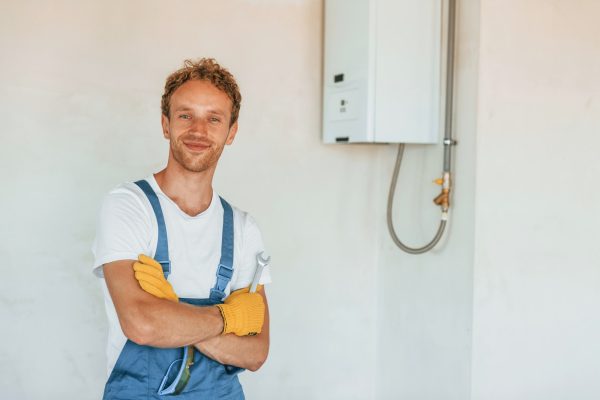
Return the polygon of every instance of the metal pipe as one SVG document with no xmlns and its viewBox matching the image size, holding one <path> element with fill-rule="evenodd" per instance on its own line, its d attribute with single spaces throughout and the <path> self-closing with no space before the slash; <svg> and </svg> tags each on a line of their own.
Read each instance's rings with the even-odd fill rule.
<svg viewBox="0 0 600 400">
<path fill-rule="evenodd" d="M 456 0 L 449 0 L 448 21 L 447 48 L 446 88 L 445 99 L 445 114 L 444 137 L 444 159 L 443 172 L 451 172 L 451 147 L 456 144 L 453 140 L 452 136 L 453 128 L 453 107 L 454 85 L 455 34 L 456 16 Z"/>
<path fill-rule="evenodd" d="M 445 218 L 441 220 L 437 231 L 433 239 L 429 243 L 424 246 L 416 248 L 405 245 L 398 237 L 393 226 L 392 213 L 392 208 L 397 179 L 402 161 L 404 148 L 405 144 L 399 144 L 398 152 L 395 166 L 388 196 L 387 219 L 388 229 L 395 244 L 402 250 L 410 254 L 421 254 L 430 250 L 438 243 L 442 236 L 447 222 Z"/>
</svg>

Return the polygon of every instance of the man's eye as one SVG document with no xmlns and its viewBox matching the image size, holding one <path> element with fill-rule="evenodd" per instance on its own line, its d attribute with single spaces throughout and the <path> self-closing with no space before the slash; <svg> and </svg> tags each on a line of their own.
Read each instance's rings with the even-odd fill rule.
<svg viewBox="0 0 600 400">
<path fill-rule="evenodd" d="M 220 119 L 215 117 L 211 117 L 210 120 L 210 122 L 217 123 L 221 122 L 220 121 Z"/>
<path fill-rule="evenodd" d="M 187 114 L 182 114 L 178 116 L 180 117 L 178 118 L 183 119 L 191 119 L 191 116 Z"/>
</svg>

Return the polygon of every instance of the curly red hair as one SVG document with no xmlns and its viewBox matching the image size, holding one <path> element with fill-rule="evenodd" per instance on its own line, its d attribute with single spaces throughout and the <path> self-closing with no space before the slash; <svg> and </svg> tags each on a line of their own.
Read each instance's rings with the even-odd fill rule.
<svg viewBox="0 0 600 400">
<path fill-rule="evenodd" d="M 209 82 L 227 94 L 232 103 L 230 126 L 237 121 L 241 104 L 241 95 L 236 81 L 232 74 L 226 69 L 222 67 L 212 58 L 203 58 L 197 61 L 189 60 L 185 60 L 182 68 L 169 75 L 166 81 L 165 86 L 164 93 L 161 100 L 161 106 L 162 114 L 169 118 L 170 104 L 171 96 L 177 89 L 186 82 L 192 80 L 204 80 Z"/>
</svg>

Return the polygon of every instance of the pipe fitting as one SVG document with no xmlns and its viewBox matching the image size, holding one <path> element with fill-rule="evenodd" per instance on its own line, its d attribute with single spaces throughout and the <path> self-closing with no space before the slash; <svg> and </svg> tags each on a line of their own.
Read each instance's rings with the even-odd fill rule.
<svg viewBox="0 0 600 400">
<path fill-rule="evenodd" d="M 442 185 L 442 190 L 441 194 L 436 197 L 433 201 L 436 205 L 441 206 L 443 212 L 446 213 L 450 206 L 450 201 L 449 203 L 451 185 L 450 174 L 449 172 L 444 172 L 443 178 L 435 180 L 435 183 Z"/>
</svg>

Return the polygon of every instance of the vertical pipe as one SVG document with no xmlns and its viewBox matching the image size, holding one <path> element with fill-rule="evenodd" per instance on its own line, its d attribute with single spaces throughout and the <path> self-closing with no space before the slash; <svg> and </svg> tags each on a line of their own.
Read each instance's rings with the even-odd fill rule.
<svg viewBox="0 0 600 400">
<path fill-rule="evenodd" d="M 448 23 L 447 46 L 446 90 L 445 107 L 444 140 L 444 172 L 451 172 L 451 148 L 454 143 L 452 138 L 453 106 L 454 76 L 454 64 L 455 42 L 456 8 L 456 0 L 449 0 L 448 5 Z"/>
</svg>

